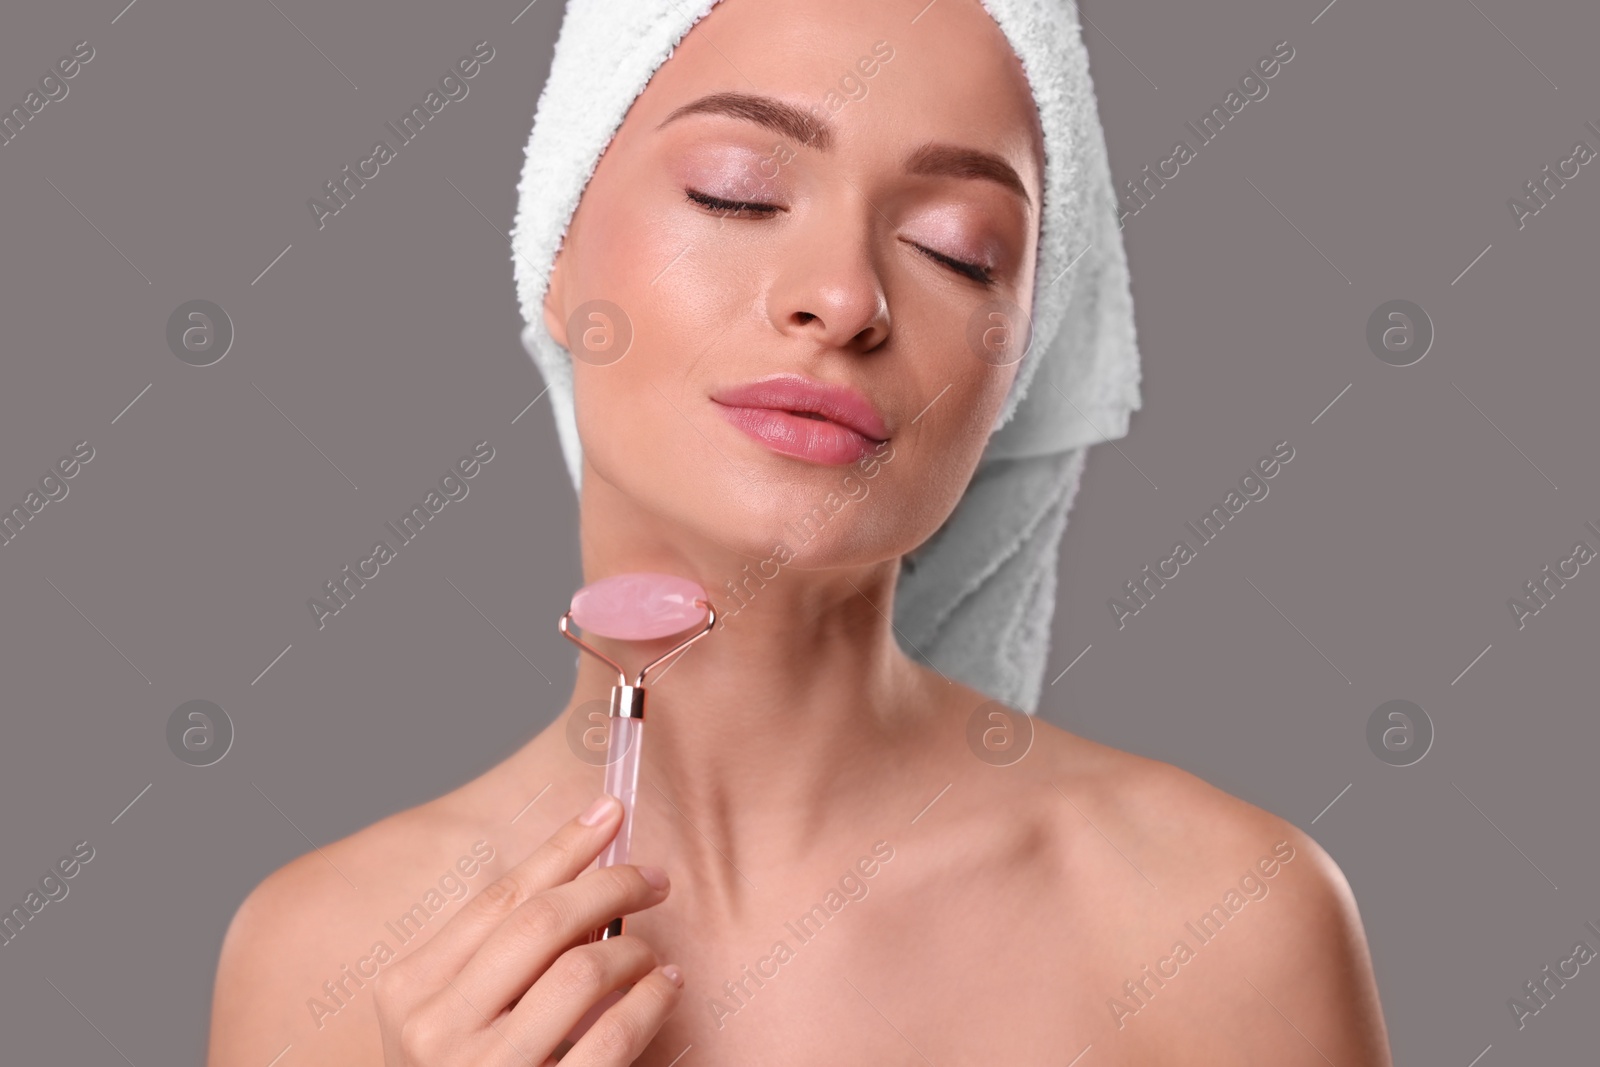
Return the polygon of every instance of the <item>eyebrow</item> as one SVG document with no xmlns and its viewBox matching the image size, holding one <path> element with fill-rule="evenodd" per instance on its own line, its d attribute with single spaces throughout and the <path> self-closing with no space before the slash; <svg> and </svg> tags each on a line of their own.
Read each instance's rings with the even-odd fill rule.
<svg viewBox="0 0 1600 1067">
<path fill-rule="evenodd" d="M 695 114 L 716 114 L 756 123 L 803 145 L 827 152 L 834 143 L 834 130 L 830 124 L 789 103 L 767 96 L 731 91 L 709 94 L 677 108 L 658 125 L 658 130 L 678 119 Z M 1013 193 L 1031 208 L 1032 201 L 1018 173 L 1003 157 L 990 152 L 954 145 L 930 142 L 915 149 L 904 161 L 905 171 L 913 175 L 985 180 L 996 183 Z"/>
</svg>

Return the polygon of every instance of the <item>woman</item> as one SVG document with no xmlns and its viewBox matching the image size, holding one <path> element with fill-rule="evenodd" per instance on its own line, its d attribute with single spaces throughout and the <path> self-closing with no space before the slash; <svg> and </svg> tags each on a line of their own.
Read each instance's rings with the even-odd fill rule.
<svg viewBox="0 0 1600 1067">
<path fill-rule="evenodd" d="M 968 327 L 994 307 L 1033 308 L 1047 168 L 1041 107 L 1008 37 L 978 0 L 722 2 L 696 23 L 632 103 L 586 186 L 539 294 L 545 330 L 574 358 L 567 459 L 578 462 L 585 580 L 636 570 L 685 575 L 716 591 L 764 561 L 731 618 L 672 665 L 654 688 L 630 865 L 586 871 L 620 824 L 595 762 L 573 757 L 566 722 L 606 694 L 614 676 L 584 657 L 564 716 L 480 779 L 286 865 L 251 893 L 229 929 L 218 968 L 210 1062 L 216 1067 L 272 1062 L 387 1065 L 877 1063 L 1388 1065 L 1391 1060 L 1360 921 L 1346 881 L 1326 853 L 1299 830 L 1180 771 L 1038 724 L 1022 758 L 985 761 L 967 739 L 1005 694 L 962 683 L 905 653 L 891 621 L 904 557 L 940 539 L 1030 364 L 971 347 Z M 835 109 L 807 105 L 866 55 L 877 57 L 871 92 Z M 798 541 L 785 532 L 849 479 L 871 488 Z M 643 664 L 675 641 L 602 645 L 626 663 Z M 587 945 L 589 931 L 628 914 L 626 935 Z M 588 1012 L 605 1010 L 573 1043 L 565 1040 Z M 621 358 L 607 348 L 620 328 L 633 339 Z"/>
</svg>

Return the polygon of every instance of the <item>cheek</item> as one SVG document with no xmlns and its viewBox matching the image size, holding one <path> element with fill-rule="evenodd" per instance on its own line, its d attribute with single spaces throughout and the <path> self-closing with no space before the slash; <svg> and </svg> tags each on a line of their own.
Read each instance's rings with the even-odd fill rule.
<svg viewBox="0 0 1600 1067">
<path fill-rule="evenodd" d="M 603 298 L 618 306 L 633 331 L 633 346 L 624 360 L 630 375 L 650 378 L 671 395 L 662 378 L 682 378 L 685 372 L 754 306 L 759 287 L 754 257 L 760 251 L 741 238 L 736 221 L 719 224 L 684 203 L 678 185 L 643 175 L 627 184 L 625 174 L 601 185 L 598 176 L 584 200 L 585 215 L 576 244 L 583 250 L 568 308 L 586 299 Z"/>
<path fill-rule="evenodd" d="M 961 350 L 952 353 L 938 375 L 925 378 L 927 395 L 936 396 L 948 383 L 949 387 L 909 432 L 896 441 L 896 459 L 886 467 L 907 523 L 921 529 L 919 543 L 937 529 L 960 501 L 988 442 L 990 434 L 1016 372 L 1016 366 L 995 368 Z"/>
<path fill-rule="evenodd" d="M 686 201 L 682 179 L 664 175 L 647 155 L 638 161 L 618 160 L 616 168 L 597 173 L 581 200 L 583 264 L 581 291 L 607 295 L 634 313 L 647 315 L 654 304 L 665 322 L 668 312 L 684 327 L 694 327 L 707 317 L 712 303 L 728 304 L 733 295 L 751 290 L 750 266 L 761 250 L 762 230 L 732 219 L 720 221 Z"/>
<path fill-rule="evenodd" d="M 573 351 L 576 418 L 586 461 L 599 477 L 648 510 L 686 520 L 675 511 L 690 502 L 718 501 L 714 482 L 737 474 L 708 446 L 689 419 L 704 416 L 698 384 L 737 331 L 731 328 L 750 305 L 751 278 L 730 273 L 702 224 L 697 230 L 672 200 L 672 189 L 613 196 L 615 182 L 602 185 L 596 176 L 572 230 L 574 257 L 567 305 L 569 350 Z M 577 329 L 586 325 L 578 311 L 586 301 L 606 300 L 632 337 L 625 352 L 615 363 L 587 362 L 579 355 Z"/>
<path fill-rule="evenodd" d="M 633 437 L 647 429 L 657 408 L 671 410 L 660 394 L 676 399 L 689 360 L 682 355 L 697 332 L 698 317 L 668 281 L 690 255 L 660 223 L 661 213 L 635 199 L 605 195 L 610 187 L 592 186 L 590 192 L 603 194 L 584 201 L 585 214 L 572 229 L 573 247 L 582 251 L 574 258 L 567 304 L 568 349 L 574 354 L 574 376 L 580 427 L 603 432 L 604 440 L 596 441 L 597 453 L 614 440 Z M 594 352 L 585 342 L 585 330 L 613 334 L 617 346 L 612 352 Z"/>
<path fill-rule="evenodd" d="M 633 315 L 641 298 L 649 292 L 651 279 L 665 263 L 654 239 L 658 227 L 652 222 L 651 213 L 635 200 L 611 195 L 613 183 L 600 184 L 598 177 L 586 192 L 568 240 L 580 253 L 575 257 L 570 303 L 599 297 L 613 301 Z"/>
<path fill-rule="evenodd" d="M 973 321 L 980 317 L 985 304 L 956 304 L 919 308 L 914 330 L 917 335 L 904 338 L 905 350 L 916 355 L 905 363 L 916 380 L 916 391 L 926 405 L 906 436 L 920 450 L 927 450 L 930 460 L 965 468 L 977 464 L 973 452 L 982 450 L 1019 369 L 1020 361 L 996 366 L 981 337 L 974 336 Z"/>
<path fill-rule="evenodd" d="M 614 363 L 598 365 L 574 359 L 574 404 L 579 433 L 587 462 L 608 482 L 637 491 L 645 489 L 652 480 L 670 482 L 674 470 L 682 466 L 683 433 L 692 431 L 672 405 L 682 407 L 683 363 L 671 339 L 652 335 L 650 319 L 637 314 L 632 317 L 633 336 L 626 354 Z"/>
</svg>

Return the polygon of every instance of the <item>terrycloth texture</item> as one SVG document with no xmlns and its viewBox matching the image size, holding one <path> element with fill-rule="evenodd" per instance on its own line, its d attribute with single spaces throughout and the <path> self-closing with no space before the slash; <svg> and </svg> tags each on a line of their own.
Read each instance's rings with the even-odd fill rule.
<svg viewBox="0 0 1600 1067">
<path fill-rule="evenodd" d="M 1127 267 L 1105 147 L 1075 5 L 1064 0 L 979 0 L 1013 46 L 1027 75 L 1040 116 L 1046 158 L 1031 343 L 970 486 L 943 527 L 903 564 L 894 617 L 907 651 L 945 674 L 1024 711 L 1036 711 L 1049 647 L 1059 540 L 1079 482 L 1086 446 L 1126 435 L 1130 411 L 1140 408 L 1140 371 Z M 719 0 L 569 0 L 547 82 L 539 98 L 522 174 L 512 248 L 518 295 L 526 325 L 521 338 L 546 380 L 561 446 L 575 488 L 581 483 L 581 450 L 574 413 L 571 355 L 545 329 L 542 308 L 550 267 L 589 177 L 633 101 L 683 37 Z"/>
</svg>

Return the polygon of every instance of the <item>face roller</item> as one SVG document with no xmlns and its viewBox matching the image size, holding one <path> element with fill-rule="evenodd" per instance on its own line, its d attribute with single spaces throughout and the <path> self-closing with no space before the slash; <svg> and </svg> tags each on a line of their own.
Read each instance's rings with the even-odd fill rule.
<svg viewBox="0 0 1600 1067">
<path fill-rule="evenodd" d="M 629 862 L 631 837 L 645 715 L 646 673 L 709 633 L 716 622 L 716 613 L 702 587 L 689 579 L 658 573 L 637 572 L 612 576 L 586 585 L 573 596 L 569 610 L 558 621 L 561 634 L 617 671 L 619 681 L 611 690 L 604 791 L 620 799 L 624 811 L 620 828 L 597 862 L 598 868 Z M 642 668 L 631 685 L 623 667 L 570 631 L 574 622 L 584 634 L 628 641 L 657 640 L 681 633 L 704 620 L 703 628 Z M 625 921 L 619 916 L 591 935 L 591 942 L 621 935 Z"/>
</svg>

